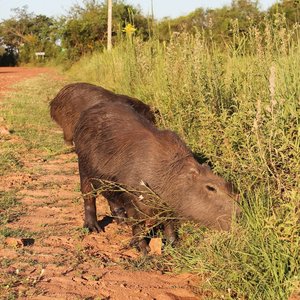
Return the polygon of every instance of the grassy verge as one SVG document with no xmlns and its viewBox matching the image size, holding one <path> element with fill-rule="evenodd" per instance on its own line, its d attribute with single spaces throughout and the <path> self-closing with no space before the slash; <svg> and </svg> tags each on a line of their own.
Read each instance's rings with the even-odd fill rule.
<svg viewBox="0 0 300 300">
<path fill-rule="evenodd" d="M 159 108 L 161 115 L 160 126 L 174 129 L 186 140 L 195 153 L 205 156 L 214 166 L 215 171 L 234 182 L 242 195 L 243 218 L 230 233 L 203 232 L 192 226 L 183 227 L 180 231 L 182 243 L 176 248 L 167 249 L 172 258 L 172 267 L 179 270 L 186 270 L 205 275 L 208 285 L 216 289 L 218 297 L 229 299 L 287 299 L 299 282 L 300 272 L 300 224 L 299 220 L 300 168 L 300 70 L 300 42 L 295 30 L 288 31 L 282 23 L 273 27 L 266 23 L 263 31 L 253 27 L 248 35 L 234 31 L 232 41 L 221 49 L 215 47 L 211 38 L 199 33 L 195 35 L 183 34 L 174 36 L 168 44 L 153 40 L 145 42 L 139 40 L 125 41 L 116 46 L 111 52 L 100 53 L 84 58 L 71 69 L 70 73 L 75 79 L 99 84 L 120 93 L 132 95 Z"/>
<path fill-rule="evenodd" d="M 0 175 L 15 171 L 21 170 L 24 165 L 24 160 L 27 155 L 36 151 L 40 152 L 44 158 L 49 158 L 56 153 L 62 150 L 67 151 L 64 146 L 59 129 L 54 124 L 50 117 L 48 104 L 50 100 L 64 84 L 55 80 L 51 81 L 48 76 L 40 76 L 36 78 L 27 80 L 23 83 L 16 85 L 16 89 L 22 92 L 12 92 L 2 104 L 2 114 L 6 127 L 7 125 L 11 134 L 0 139 L 1 144 L 0 157 L 1 168 Z"/>
<path fill-rule="evenodd" d="M 64 146 L 62 134 L 50 118 L 49 111 L 48 102 L 57 92 L 64 83 L 54 79 L 52 81 L 50 75 L 42 75 L 23 82 L 15 86 L 16 91 L 9 94 L 5 99 L 1 101 L 1 124 L 8 127 L 10 134 L 1 136 L 0 137 L 0 241 L 4 246 L 7 239 L 11 239 L 11 245 L 8 247 L 14 248 L 17 252 L 28 251 L 23 248 L 18 249 L 17 244 L 21 241 L 25 243 L 33 242 L 38 237 L 38 233 L 20 228 L 15 228 L 9 224 L 18 219 L 22 214 L 26 213 L 26 209 L 19 203 L 20 195 L 17 194 L 21 186 L 10 185 L 9 178 L 13 178 L 17 174 L 21 176 L 35 171 L 28 168 L 28 162 L 32 159 L 50 159 L 56 154 L 63 151 L 69 151 Z M 0 258 L 0 266 L 3 270 L 0 273 L 0 299 L 16 299 L 22 296 L 22 291 L 17 290 L 19 286 L 24 286 L 24 292 L 34 285 L 36 280 L 29 277 L 24 277 L 22 273 L 22 268 L 16 269 L 21 273 L 13 272 L 8 272 L 7 269 L 10 265 L 15 265 L 20 262 L 18 258 Z M 2 177 L 5 184 L 3 187 L 2 183 Z"/>
<path fill-rule="evenodd" d="M 1 115 L 3 119 L 2 121 L 9 129 L 10 135 L 0 136 L 0 142 L 1 146 L 0 151 L 0 176 L 8 175 L 12 176 L 16 173 L 27 173 L 31 171 L 26 168 L 26 161 L 28 157 L 33 156 L 38 153 L 38 157 L 44 159 L 48 159 L 59 152 L 68 150 L 64 146 L 61 136 L 62 135 L 51 119 L 49 113 L 48 102 L 63 84 L 55 80 L 52 81 L 44 75 L 26 81 L 16 86 L 16 90 L 20 92 L 14 92 L 7 96 L 5 100 L 1 102 Z M 17 232 L 12 231 L 4 226 L 19 216 L 20 212 L 15 209 L 18 203 L 17 189 L 13 186 L 8 189 L 0 186 L 0 235 L 4 237 L 9 236 L 16 236 Z"/>
</svg>

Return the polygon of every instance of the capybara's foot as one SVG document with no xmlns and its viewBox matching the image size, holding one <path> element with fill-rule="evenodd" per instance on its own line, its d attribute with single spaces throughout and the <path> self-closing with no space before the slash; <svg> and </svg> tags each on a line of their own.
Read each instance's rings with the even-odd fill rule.
<svg viewBox="0 0 300 300">
<path fill-rule="evenodd" d="M 143 239 L 137 238 L 132 238 L 130 244 L 131 247 L 134 247 L 144 255 L 146 255 L 150 252 L 150 248 L 147 242 L 143 237 Z"/>
<path fill-rule="evenodd" d="M 175 245 L 177 241 L 177 237 L 174 233 L 174 235 L 168 236 L 166 236 L 166 240 L 169 244 L 174 245 Z"/>
<path fill-rule="evenodd" d="M 66 145 L 70 146 L 74 146 L 74 144 L 72 139 L 70 140 L 69 140 L 65 138 L 64 137 L 64 141 Z"/>
<path fill-rule="evenodd" d="M 98 232 L 104 231 L 102 227 L 98 224 L 97 220 L 91 221 L 86 220 L 84 224 L 84 228 L 88 228 L 90 232 L 95 232 L 100 233 Z"/>
</svg>

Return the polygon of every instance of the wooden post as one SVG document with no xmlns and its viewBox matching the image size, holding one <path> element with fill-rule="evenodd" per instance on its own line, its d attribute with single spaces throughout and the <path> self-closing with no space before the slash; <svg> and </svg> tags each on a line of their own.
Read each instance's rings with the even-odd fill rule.
<svg viewBox="0 0 300 300">
<path fill-rule="evenodd" d="M 151 11 L 152 23 L 154 19 L 154 11 L 153 4 L 153 0 L 151 0 Z"/>
<path fill-rule="evenodd" d="M 112 0 L 107 0 L 108 6 L 108 18 L 107 35 L 107 49 L 109 52 L 112 48 Z"/>
</svg>

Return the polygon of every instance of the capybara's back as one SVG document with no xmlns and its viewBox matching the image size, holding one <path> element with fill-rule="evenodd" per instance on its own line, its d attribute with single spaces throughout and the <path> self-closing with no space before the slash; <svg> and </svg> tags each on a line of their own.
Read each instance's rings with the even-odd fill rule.
<svg viewBox="0 0 300 300">
<path fill-rule="evenodd" d="M 50 115 L 63 130 L 64 135 L 64 139 L 67 144 L 72 144 L 75 127 L 79 119 L 81 112 L 97 104 L 111 102 L 119 102 L 124 103 L 133 107 L 135 111 L 144 116 L 150 123 L 155 123 L 155 116 L 148 105 L 137 99 L 124 95 L 116 94 L 99 86 L 86 83 L 72 83 L 74 84 L 69 84 L 62 88 L 56 96 L 50 103 Z"/>
</svg>

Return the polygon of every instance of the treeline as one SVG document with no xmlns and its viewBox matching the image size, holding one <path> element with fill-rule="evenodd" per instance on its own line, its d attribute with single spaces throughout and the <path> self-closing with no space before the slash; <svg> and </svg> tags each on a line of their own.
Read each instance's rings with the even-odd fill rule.
<svg viewBox="0 0 300 300">
<path fill-rule="evenodd" d="M 107 35 L 107 1 L 85 0 L 82 6 L 75 4 L 64 17 L 54 18 L 43 15 L 38 15 L 28 12 L 27 7 L 13 10 L 14 15 L 0 23 L 0 65 L 11 65 L 31 63 L 43 63 L 51 60 L 60 63 L 73 62 L 96 50 L 100 51 L 105 48 Z M 197 9 L 188 15 L 173 19 L 167 18 L 160 21 L 155 20 L 150 16 L 143 15 L 140 9 L 121 0 L 113 1 L 113 42 L 117 43 L 125 34 L 124 29 L 128 23 L 134 25 L 134 34 L 144 40 L 155 37 L 161 41 L 169 41 L 174 35 L 184 32 L 195 33 L 201 31 L 210 36 L 216 45 L 224 45 L 234 32 L 246 33 L 254 23 L 258 27 L 260 23 L 263 30 L 265 19 L 273 20 L 274 24 L 280 20 L 288 26 L 294 26 L 300 19 L 300 0 L 282 0 L 264 12 L 259 9 L 258 1 L 244 0 L 233 0 L 230 6 L 217 9 Z M 37 52 L 44 52 L 46 56 L 36 56 Z"/>
</svg>

